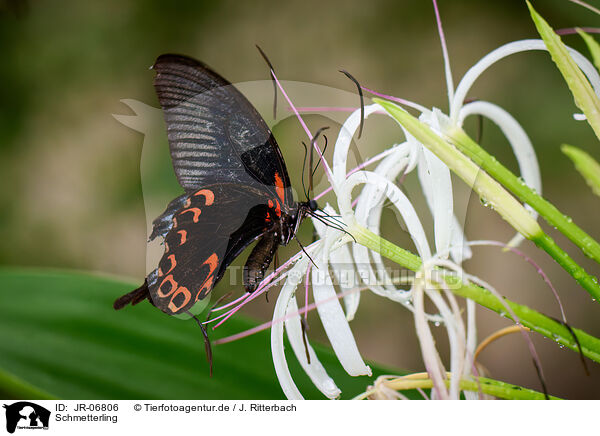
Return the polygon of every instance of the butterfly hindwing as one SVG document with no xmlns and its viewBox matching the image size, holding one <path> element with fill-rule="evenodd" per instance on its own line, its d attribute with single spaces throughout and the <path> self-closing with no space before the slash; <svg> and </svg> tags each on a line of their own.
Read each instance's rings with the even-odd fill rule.
<svg viewBox="0 0 600 436">
<path fill-rule="evenodd" d="M 265 232 L 268 225 L 267 215 L 270 209 L 266 206 L 268 199 L 261 190 L 251 186 L 228 183 L 207 186 L 189 195 L 183 203 L 183 207 L 173 214 L 172 222 L 164 241 L 165 251 L 155 274 L 148 276 L 154 278 L 149 284 L 149 291 L 154 304 L 169 315 L 184 312 L 209 293 L 223 275 L 227 267 L 245 247 Z"/>
<path fill-rule="evenodd" d="M 293 201 L 290 189 L 290 182 L 281 152 L 268 126 L 254 107 L 233 85 L 199 61 L 180 55 L 161 55 L 153 67 L 157 74 L 154 84 L 165 117 L 172 160 L 178 181 L 186 191 L 195 190 L 214 183 L 226 182 L 243 184 L 257 182 L 277 196 L 283 205 L 291 206 Z"/>
</svg>

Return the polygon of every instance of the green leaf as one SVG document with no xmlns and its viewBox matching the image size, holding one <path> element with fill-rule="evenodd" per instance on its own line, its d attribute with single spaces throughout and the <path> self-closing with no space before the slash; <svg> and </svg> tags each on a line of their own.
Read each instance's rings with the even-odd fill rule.
<svg viewBox="0 0 600 436">
<path fill-rule="evenodd" d="M 582 30 L 578 28 L 577 31 L 587 45 L 593 60 L 594 64 L 599 71 L 600 69 L 600 44 L 590 35 Z"/>
<path fill-rule="evenodd" d="M 582 176 L 595 194 L 600 196 L 600 164 L 586 152 L 574 146 L 563 144 L 561 147 L 562 152 L 572 160 L 577 170 Z"/>
<path fill-rule="evenodd" d="M 269 330 L 235 342 L 214 347 L 214 376 L 210 378 L 201 333 L 194 321 L 184 321 L 167 316 L 146 302 L 117 312 L 111 307 L 115 298 L 134 288 L 135 284 L 113 278 L 83 273 L 17 269 L 0 269 L 0 395 L 12 398 L 117 399 L 147 398 L 152 399 L 282 399 L 283 395 L 274 372 L 270 349 Z M 342 391 L 342 398 L 350 398 L 366 390 L 377 375 L 404 372 L 372 365 L 374 376 L 353 378 L 346 374 L 331 351 L 324 347 L 314 346 L 321 360 Z M 324 399 L 297 364 L 293 353 L 287 357 L 299 389 L 307 398 Z M 256 325 L 236 316 L 210 334 L 212 338 L 223 337 Z"/>
<path fill-rule="evenodd" d="M 559 69 L 565 80 L 574 98 L 577 107 L 581 109 L 585 115 L 596 135 L 600 140 L 600 101 L 586 78 L 568 52 L 561 39 L 548 24 L 534 9 L 528 0 L 527 2 L 530 12 L 537 29 L 551 55 L 552 59 Z"/>
</svg>

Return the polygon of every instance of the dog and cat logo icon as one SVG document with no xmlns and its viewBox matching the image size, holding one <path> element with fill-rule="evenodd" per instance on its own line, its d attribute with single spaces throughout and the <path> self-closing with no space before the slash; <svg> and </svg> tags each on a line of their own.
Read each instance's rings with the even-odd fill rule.
<svg viewBox="0 0 600 436">
<path fill-rule="evenodd" d="M 6 416 L 6 430 L 10 433 L 14 433 L 16 429 L 48 429 L 51 412 L 45 408 L 34 403 L 25 401 L 21 401 L 8 405 L 4 405 Z"/>
</svg>

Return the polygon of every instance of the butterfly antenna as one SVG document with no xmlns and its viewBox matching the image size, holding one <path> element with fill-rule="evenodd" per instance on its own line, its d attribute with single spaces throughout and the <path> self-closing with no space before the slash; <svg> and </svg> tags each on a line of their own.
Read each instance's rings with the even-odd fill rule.
<svg viewBox="0 0 600 436">
<path fill-rule="evenodd" d="M 320 217 L 326 219 L 328 219 L 341 226 L 347 226 L 344 222 L 340 220 L 341 216 L 342 215 L 332 215 L 328 213 L 321 209 L 319 209 L 313 213 L 319 212 L 323 215 L 317 215 Z"/>
<path fill-rule="evenodd" d="M 323 135 L 325 142 L 324 147 L 321 153 L 321 157 L 317 163 L 311 175 L 311 181 L 318 167 L 322 160 L 327 148 L 328 144 L 328 140 L 326 135 Z"/>
<path fill-rule="evenodd" d="M 305 142 L 301 142 L 304 147 L 305 151 L 303 163 L 301 180 L 304 193 L 307 200 L 309 200 L 309 193 L 306 189 L 305 180 L 305 174 L 306 162 L 308 154 L 308 150 L 307 146 Z M 311 158 L 312 156 L 312 147 L 311 149 Z"/>
<path fill-rule="evenodd" d="M 320 209 L 312 213 L 311 216 L 315 216 L 318 220 L 319 219 L 325 224 L 340 230 L 348 226 L 344 222 L 339 219 L 341 217 L 327 214 L 326 212 Z M 320 212 L 322 214 L 317 214 L 316 212 Z"/>
<path fill-rule="evenodd" d="M 274 69 L 272 64 L 265 53 L 261 48 L 260 46 L 256 44 L 256 47 L 265 61 L 269 67 L 270 68 L 271 78 L 273 85 L 274 93 L 273 114 L 273 118 L 276 119 L 277 111 L 277 84 L 275 78 L 275 74 Z"/>
<path fill-rule="evenodd" d="M 188 311 L 184 312 L 192 317 L 196 321 L 202 332 L 204 338 L 205 350 L 210 369 L 210 375 L 212 378 L 213 372 L 213 358 L 211 344 L 206 330 L 203 324 L 195 315 Z"/>
<path fill-rule="evenodd" d="M 325 126 L 319 129 L 318 129 L 313 138 L 311 142 L 310 155 L 310 159 L 309 182 L 309 187 L 308 194 L 313 190 L 313 177 L 320 163 L 323 159 L 324 154 L 327 146 L 327 139 L 325 136 L 325 148 L 321 152 L 319 160 L 313 170 L 313 154 L 314 146 L 319 137 L 321 133 L 329 128 L 329 126 Z M 306 197 L 309 198 L 309 196 Z"/>
<path fill-rule="evenodd" d="M 342 73 L 347 77 L 353 82 L 354 82 L 357 87 L 360 98 L 361 118 L 360 127 L 359 129 L 358 138 L 360 138 L 362 134 L 365 117 L 364 102 L 364 97 L 363 93 L 362 88 L 359 83 L 350 73 L 345 70 L 338 70 Z"/>
<path fill-rule="evenodd" d="M 354 241 L 354 242 L 358 242 L 357 241 L 353 235 L 346 230 L 340 225 L 339 224 L 328 221 L 323 217 L 315 214 L 313 213 L 308 213 L 311 218 L 315 219 L 326 225 L 335 229 L 350 236 Z"/>
</svg>

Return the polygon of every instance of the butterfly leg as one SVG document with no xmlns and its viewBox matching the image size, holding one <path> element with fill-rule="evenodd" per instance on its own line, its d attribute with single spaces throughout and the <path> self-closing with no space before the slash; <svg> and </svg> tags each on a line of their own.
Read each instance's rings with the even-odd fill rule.
<svg viewBox="0 0 600 436">
<path fill-rule="evenodd" d="M 243 280 L 245 288 L 247 292 L 253 292 L 262 280 L 265 272 L 271 263 L 278 247 L 279 243 L 274 231 L 271 231 L 264 234 L 254 248 L 249 256 L 243 271 Z"/>
<path fill-rule="evenodd" d="M 191 312 L 187 311 L 185 312 L 192 317 L 197 323 L 200 328 L 203 335 L 205 346 L 205 350 L 210 369 L 210 375 L 212 378 L 213 372 L 213 357 L 211 344 L 206 329 L 201 321 L 194 315 Z"/>
</svg>

